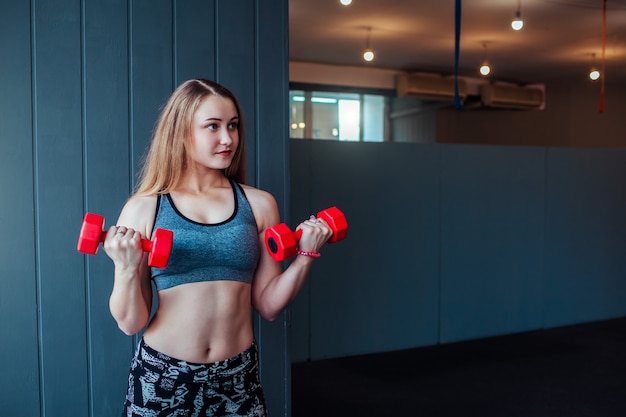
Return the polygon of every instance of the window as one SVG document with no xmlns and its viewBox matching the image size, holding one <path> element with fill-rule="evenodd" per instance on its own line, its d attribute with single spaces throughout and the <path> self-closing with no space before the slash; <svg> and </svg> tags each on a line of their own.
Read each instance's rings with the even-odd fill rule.
<svg viewBox="0 0 626 417">
<path fill-rule="evenodd" d="M 386 111 L 388 104 L 388 99 L 386 95 L 360 92 L 335 92 L 302 88 L 290 90 L 290 138 L 318 139 L 348 141 L 361 141 L 382 142 L 387 140 L 387 124 Z"/>
</svg>

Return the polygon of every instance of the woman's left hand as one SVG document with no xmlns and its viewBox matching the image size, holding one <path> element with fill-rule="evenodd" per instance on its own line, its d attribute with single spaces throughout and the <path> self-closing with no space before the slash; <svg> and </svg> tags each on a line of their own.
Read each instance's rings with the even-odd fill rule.
<svg viewBox="0 0 626 417">
<path fill-rule="evenodd" d="M 295 230 L 302 230 L 302 235 L 300 238 L 298 245 L 298 249 L 304 252 L 319 253 L 320 248 L 332 237 L 333 232 L 325 220 L 318 218 L 312 215 L 310 217 L 299 225 Z"/>
</svg>

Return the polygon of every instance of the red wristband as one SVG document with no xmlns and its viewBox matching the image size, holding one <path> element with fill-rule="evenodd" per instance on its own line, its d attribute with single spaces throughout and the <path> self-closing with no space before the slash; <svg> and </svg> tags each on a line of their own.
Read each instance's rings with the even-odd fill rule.
<svg viewBox="0 0 626 417">
<path fill-rule="evenodd" d="M 311 252 L 303 251 L 299 249 L 296 250 L 298 251 L 296 251 L 298 255 L 306 256 L 314 258 L 318 258 L 322 256 L 321 255 L 319 252 Z"/>
</svg>

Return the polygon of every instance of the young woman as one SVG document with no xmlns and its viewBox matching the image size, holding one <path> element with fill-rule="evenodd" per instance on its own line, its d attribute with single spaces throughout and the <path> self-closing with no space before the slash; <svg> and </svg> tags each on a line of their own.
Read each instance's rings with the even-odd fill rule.
<svg viewBox="0 0 626 417">
<path fill-rule="evenodd" d="M 103 248 L 113 261 L 115 270 L 114 284 L 110 300 L 110 310 L 122 331 L 129 335 L 145 330 L 131 365 L 124 416 L 266 416 L 267 412 L 258 373 L 258 360 L 252 325 L 252 308 L 269 321 L 275 320 L 300 291 L 317 253 L 332 234 L 328 224 L 312 216 L 297 227 L 302 230 L 298 255 L 285 270 L 265 250 L 263 240 L 264 230 L 281 222 L 276 202 L 270 193 L 243 184 L 245 180 L 245 146 L 242 115 L 239 103 L 231 92 L 216 82 L 195 78 L 184 83 L 175 90 L 161 112 L 136 192 L 123 207 L 116 226 L 109 229 Z M 163 269 L 149 267 L 140 242 L 141 237 L 149 238 L 155 228 L 170 229 L 175 234 L 169 264 Z M 158 307 L 152 319 L 152 281 L 158 293 Z"/>
</svg>

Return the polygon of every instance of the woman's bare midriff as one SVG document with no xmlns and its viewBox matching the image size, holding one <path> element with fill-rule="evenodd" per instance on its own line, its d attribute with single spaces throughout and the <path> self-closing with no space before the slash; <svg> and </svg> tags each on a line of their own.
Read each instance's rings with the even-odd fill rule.
<svg viewBox="0 0 626 417">
<path fill-rule="evenodd" d="M 253 333 L 251 311 L 251 284 L 233 281 L 213 281 L 185 284 L 159 291 L 158 296 L 159 307 L 143 336 L 146 344 L 154 349 L 174 358 L 194 363 L 209 363 L 228 359 L 249 348 L 253 340 Z"/>
</svg>

